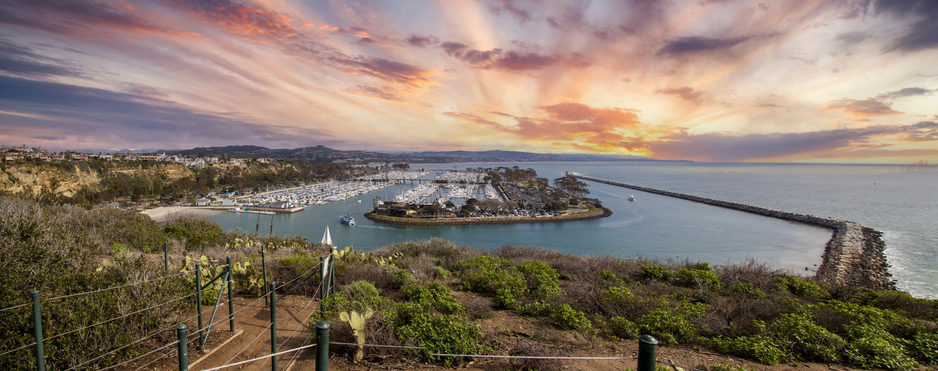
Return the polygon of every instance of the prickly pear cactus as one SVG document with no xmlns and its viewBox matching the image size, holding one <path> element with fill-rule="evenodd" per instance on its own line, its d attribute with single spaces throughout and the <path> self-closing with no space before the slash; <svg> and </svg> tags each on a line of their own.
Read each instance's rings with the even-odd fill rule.
<svg viewBox="0 0 938 371">
<path fill-rule="evenodd" d="M 340 312 L 340 320 L 349 323 L 358 344 L 362 344 L 366 341 L 364 327 L 365 321 L 373 316 L 374 312 L 372 309 L 368 309 L 363 315 L 353 310 L 349 312 Z M 363 346 L 360 345 L 355 355 L 354 362 L 358 362 L 362 360 L 364 355 L 363 350 Z"/>
</svg>

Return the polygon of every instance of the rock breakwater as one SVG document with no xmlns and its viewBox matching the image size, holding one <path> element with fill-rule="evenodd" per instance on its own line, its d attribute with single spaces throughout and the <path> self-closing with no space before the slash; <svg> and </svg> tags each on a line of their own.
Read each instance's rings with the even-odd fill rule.
<svg viewBox="0 0 938 371">
<path fill-rule="evenodd" d="M 816 278 L 835 285 L 845 285 L 865 287 L 873 289 L 895 289 L 895 283 L 888 271 L 889 265 L 884 254 L 885 244 L 882 240 L 882 233 L 873 229 L 852 222 L 767 208 L 734 202 L 691 195 L 591 177 L 568 172 L 567 174 L 585 180 L 702 203 L 764 216 L 818 226 L 831 229 L 833 232 L 822 256 L 822 263 L 816 274 Z"/>
</svg>

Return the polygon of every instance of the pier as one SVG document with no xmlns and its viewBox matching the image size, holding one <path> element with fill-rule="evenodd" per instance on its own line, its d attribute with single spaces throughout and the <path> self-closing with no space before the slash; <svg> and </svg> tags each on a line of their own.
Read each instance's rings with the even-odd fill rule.
<svg viewBox="0 0 938 371">
<path fill-rule="evenodd" d="M 846 285 L 879 289 L 895 289 L 895 284 L 888 271 L 889 265 L 884 253 L 885 247 L 881 232 L 852 222 L 767 208 L 734 202 L 696 196 L 586 176 L 567 171 L 566 174 L 584 180 L 666 196 L 746 212 L 763 216 L 813 225 L 829 229 L 833 232 L 822 256 L 822 262 L 817 271 L 816 278 L 834 285 Z"/>
</svg>

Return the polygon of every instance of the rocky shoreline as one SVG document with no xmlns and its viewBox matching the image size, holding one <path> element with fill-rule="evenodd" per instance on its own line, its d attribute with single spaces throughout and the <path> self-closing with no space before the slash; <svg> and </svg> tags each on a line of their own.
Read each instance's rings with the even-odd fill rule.
<svg viewBox="0 0 938 371">
<path fill-rule="evenodd" d="M 584 214 L 574 214 L 561 216 L 541 217 L 490 217 L 486 218 L 480 217 L 448 218 L 407 218 L 393 217 L 371 213 L 365 213 L 363 216 L 372 221 L 390 224 L 426 226 L 463 225 L 509 224 L 520 223 L 543 223 L 576 221 L 593 220 L 607 217 L 613 215 L 612 211 L 604 207 L 592 211 Z"/>
<path fill-rule="evenodd" d="M 884 253 L 885 244 L 882 240 L 882 233 L 873 229 L 852 222 L 767 208 L 728 201 L 702 197 L 585 176 L 567 172 L 580 179 L 626 188 L 742 211 L 759 215 L 823 227 L 833 230 L 832 238 L 828 242 L 822 257 L 822 263 L 816 272 L 816 278 L 832 284 L 865 287 L 873 289 L 895 289 L 895 283 L 888 271 L 889 265 Z"/>
</svg>

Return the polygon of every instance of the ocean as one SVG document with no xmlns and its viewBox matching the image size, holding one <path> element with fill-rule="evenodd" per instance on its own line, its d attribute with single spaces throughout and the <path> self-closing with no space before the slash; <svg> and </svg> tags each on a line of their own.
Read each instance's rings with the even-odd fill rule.
<svg viewBox="0 0 938 371">
<path fill-rule="evenodd" d="M 492 249 L 506 244 L 536 246 L 569 254 L 671 260 L 703 261 L 715 265 L 738 262 L 750 257 L 797 274 L 814 275 L 831 232 L 825 229 L 588 181 L 591 197 L 598 198 L 615 213 L 609 218 L 579 222 L 425 227 L 378 224 L 361 216 L 370 209 L 375 195 L 387 200 L 411 185 L 397 185 L 347 200 L 309 208 L 301 213 L 261 217 L 261 231 L 268 231 L 271 220 L 277 235 L 300 235 L 319 242 L 327 226 L 336 245 L 370 250 L 398 242 L 438 237 L 471 247 Z M 883 232 L 890 269 L 900 289 L 919 297 L 938 298 L 938 198 L 935 193 L 938 177 L 935 167 L 889 165 L 772 164 L 658 162 L 516 163 L 428 164 L 411 166 L 440 170 L 510 166 L 535 169 L 539 176 L 551 179 L 562 177 L 567 170 L 590 176 L 683 193 L 856 222 Z M 257 218 L 254 214 L 226 213 L 209 218 L 227 229 L 255 230 Z M 355 215 L 358 226 L 339 225 L 338 218 L 343 214 Z M 629 195 L 635 195 L 634 203 L 627 200 Z"/>
</svg>

